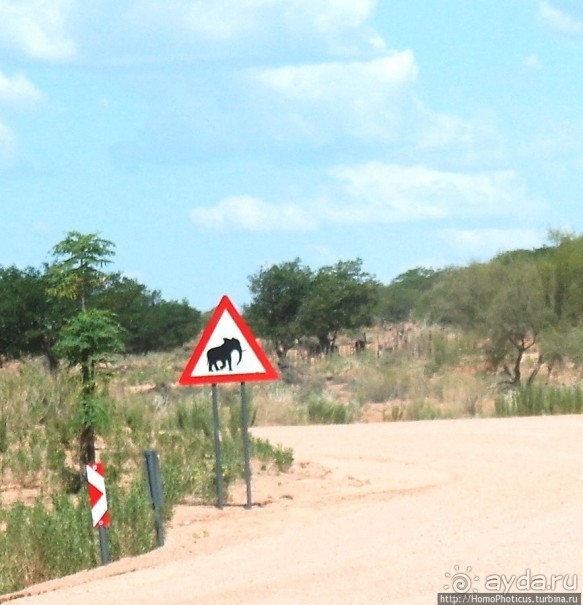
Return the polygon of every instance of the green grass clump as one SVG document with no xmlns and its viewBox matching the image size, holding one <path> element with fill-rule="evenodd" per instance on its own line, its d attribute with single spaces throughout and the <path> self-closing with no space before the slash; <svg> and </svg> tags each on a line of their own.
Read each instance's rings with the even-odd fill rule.
<svg viewBox="0 0 583 605">
<path fill-rule="evenodd" d="M 267 440 L 256 438 L 252 438 L 251 443 L 252 452 L 254 456 L 263 463 L 265 469 L 271 462 L 279 472 L 285 472 L 292 466 L 294 459 L 292 448 L 286 448 L 282 446 L 275 446 Z"/>
<path fill-rule="evenodd" d="M 522 416 L 568 414 L 580 414 L 583 410 L 583 391 L 579 385 L 571 387 L 545 386 L 534 385 L 521 387 L 513 391 L 498 396 L 495 401 L 495 416 Z"/>
<path fill-rule="evenodd" d="M 308 419 L 310 424 L 347 424 L 353 421 L 352 413 L 348 406 L 341 403 L 334 403 L 320 397 L 313 397 L 308 403 Z"/>
</svg>

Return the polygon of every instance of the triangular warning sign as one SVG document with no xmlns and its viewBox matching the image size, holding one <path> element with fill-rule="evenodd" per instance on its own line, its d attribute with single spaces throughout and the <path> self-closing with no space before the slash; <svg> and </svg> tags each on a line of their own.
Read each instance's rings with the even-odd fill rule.
<svg viewBox="0 0 583 605">
<path fill-rule="evenodd" d="M 214 312 L 180 378 L 179 383 L 184 386 L 204 384 L 277 380 L 278 374 L 252 333 L 250 329 L 227 296 L 223 296 Z"/>
</svg>

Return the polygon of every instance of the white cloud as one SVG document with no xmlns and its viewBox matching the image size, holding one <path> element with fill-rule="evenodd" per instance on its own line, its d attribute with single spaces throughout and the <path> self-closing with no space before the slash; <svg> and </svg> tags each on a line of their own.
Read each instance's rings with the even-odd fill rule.
<svg viewBox="0 0 583 605">
<path fill-rule="evenodd" d="M 120 64 L 217 58 L 229 57 L 239 62 L 265 55 L 268 48 L 271 56 L 284 56 L 291 52 L 296 56 L 338 56 L 370 55 L 386 50 L 383 38 L 367 24 L 376 6 L 376 0 L 169 0 L 162 2 L 155 0 L 98 0 L 0 0 L 0 48 L 37 60 L 55 62 L 78 60 L 93 64 Z"/>
<path fill-rule="evenodd" d="M 503 171 L 472 173 L 447 172 L 421 166 L 401 166 L 371 162 L 358 166 L 336 167 L 331 173 L 341 184 L 347 196 L 345 204 L 337 208 L 331 203 L 326 203 L 326 211 L 332 219 L 349 222 L 392 222 L 451 218 L 519 215 L 528 212 L 530 216 L 541 208 L 541 203 L 528 197 L 524 185 L 513 171 Z"/>
<path fill-rule="evenodd" d="M 265 100 L 266 114 L 272 128 L 281 137 L 295 137 L 306 138 L 317 143 L 327 142 L 339 135 L 345 135 L 361 141 L 390 141 L 402 136 L 405 113 L 415 108 L 410 89 L 416 79 L 418 71 L 411 51 L 403 51 L 385 57 L 366 61 L 334 62 L 250 71 L 250 76 L 267 94 Z"/>
<path fill-rule="evenodd" d="M 192 46 L 202 42 L 229 46 L 244 41 L 253 47 L 268 40 L 276 42 L 278 47 L 287 48 L 290 41 L 297 51 L 296 39 L 302 37 L 302 47 L 322 46 L 332 51 L 361 50 L 365 48 L 370 51 L 384 48 L 384 43 L 378 34 L 365 25 L 376 5 L 376 0 L 237 0 L 168 0 L 162 3 L 157 0 L 133 0 L 121 16 L 134 32 L 140 30 L 154 36 L 167 37 L 170 33 L 174 39 L 178 39 Z"/>
<path fill-rule="evenodd" d="M 374 59 L 342 62 L 338 61 L 248 71 L 248 79 L 251 83 L 250 104 L 256 107 L 264 125 L 264 131 L 277 140 L 287 144 L 308 143 L 318 147 L 334 144 L 343 139 L 363 145 L 398 145 L 400 149 L 418 153 L 430 153 L 447 149 L 453 151 L 463 149 L 463 161 L 468 163 L 486 155 L 491 159 L 499 158 L 502 152 L 498 133 L 493 115 L 485 112 L 468 119 L 449 114 L 433 112 L 416 95 L 415 88 L 419 71 L 412 51 L 405 50 Z"/>
<path fill-rule="evenodd" d="M 213 229 L 232 229 L 257 231 L 304 230 L 333 224 L 340 225 L 398 223 L 467 218 L 526 216 L 531 218 L 544 210 L 541 202 L 528 196 L 520 178 L 511 171 L 472 173 L 447 172 L 421 166 L 401 166 L 372 162 L 355 166 L 339 166 L 330 170 L 330 179 L 323 193 L 302 203 L 277 205 L 249 196 L 237 196 L 224 199 L 212 207 L 194 209 L 191 213 L 192 220 L 201 226 Z"/>
<path fill-rule="evenodd" d="M 223 199 L 213 207 L 201 208 L 196 208 L 191 211 L 191 220 L 202 227 L 221 230 L 226 229 L 236 229 L 252 231 L 303 231 L 313 228 L 313 224 L 307 215 L 299 206 L 291 204 L 277 205 L 268 203 L 258 198 L 250 196 L 234 196 Z"/>
<path fill-rule="evenodd" d="M 71 58 L 75 52 L 75 45 L 72 39 L 66 31 L 69 13 L 73 5 L 73 0 L 19 0 L 15 2 L 11 0 L 0 0 L 0 46 L 16 51 L 32 58 L 48 61 L 61 61 Z"/>
<path fill-rule="evenodd" d="M 572 36 L 578 36 L 583 35 L 583 21 L 576 18 L 567 12 L 554 7 L 550 2 L 544 1 L 539 4 L 539 15 L 543 22 L 549 26 L 553 30 L 563 35 Z"/>
<path fill-rule="evenodd" d="M 16 74 L 11 78 L 0 72 L 0 104 L 5 104 L 16 107 L 37 102 L 42 99 L 42 94 L 31 81 L 22 74 Z"/>
</svg>

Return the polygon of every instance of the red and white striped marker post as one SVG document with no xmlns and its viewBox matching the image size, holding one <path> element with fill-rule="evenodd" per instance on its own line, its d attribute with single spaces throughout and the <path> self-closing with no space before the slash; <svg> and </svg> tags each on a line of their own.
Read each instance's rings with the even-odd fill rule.
<svg viewBox="0 0 583 605">
<path fill-rule="evenodd" d="M 107 535 L 107 528 L 110 523 L 109 513 L 107 503 L 103 464 L 101 463 L 92 463 L 86 466 L 86 471 L 92 519 L 93 526 L 98 528 L 99 534 L 102 563 L 106 565 L 109 561 L 109 555 Z"/>
</svg>

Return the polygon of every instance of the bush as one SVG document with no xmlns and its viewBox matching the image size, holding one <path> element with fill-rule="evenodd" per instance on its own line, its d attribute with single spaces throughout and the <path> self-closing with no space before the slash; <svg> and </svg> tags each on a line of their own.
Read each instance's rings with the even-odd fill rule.
<svg viewBox="0 0 583 605">
<path fill-rule="evenodd" d="M 308 403 L 308 419 L 311 424 L 347 424 L 353 421 L 351 411 L 345 404 L 340 404 L 332 403 L 322 398 L 313 398 Z"/>
<path fill-rule="evenodd" d="M 294 461 L 293 450 L 289 448 L 285 448 L 281 446 L 275 446 L 267 440 L 252 437 L 251 444 L 252 455 L 265 464 L 265 468 L 269 463 L 273 463 L 278 471 L 283 472 L 288 471 Z"/>
</svg>

